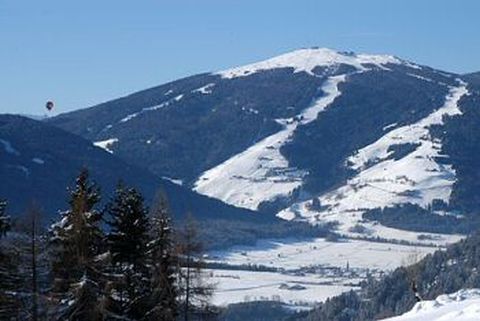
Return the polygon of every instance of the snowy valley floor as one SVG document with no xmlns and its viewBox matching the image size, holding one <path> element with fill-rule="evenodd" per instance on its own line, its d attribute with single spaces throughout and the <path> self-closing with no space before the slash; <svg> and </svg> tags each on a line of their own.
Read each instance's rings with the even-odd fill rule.
<svg viewBox="0 0 480 321">
<path fill-rule="evenodd" d="M 358 240 L 347 239 L 336 242 L 329 242 L 322 238 L 302 240 L 287 239 L 281 240 L 260 240 L 256 246 L 237 246 L 225 251 L 215 251 L 208 254 L 207 263 L 215 262 L 230 265 L 221 269 L 211 269 L 207 271 L 216 287 L 212 303 L 220 306 L 247 301 L 264 300 L 280 301 L 293 306 L 307 307 L 349 290 L 358 288 L 359 283 L 368 276 L 379 277 L 399 266 L 413 263 L 440 248 L 429 246 L 414 246 Z M 265 272 L 254 270 L 254 266 L 265 266 Z"/>
</svg>

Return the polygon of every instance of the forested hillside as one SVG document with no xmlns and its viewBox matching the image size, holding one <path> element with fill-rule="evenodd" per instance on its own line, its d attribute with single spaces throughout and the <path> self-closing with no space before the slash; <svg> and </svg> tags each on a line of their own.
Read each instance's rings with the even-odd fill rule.
<svg viewBox="0 0 480 321">
<path fill-rule="evenodd" d="M 102 187 L 103 197 L 100 204 L 105 204 L 120 181 L 133 185 L 142 192 L 150 202 L 158 191 L 166 192 L 175 219 L 182 219 L 189 211 L 198 218 L 209 219 L 234 219 L 258 222 L 272 222 L 271 218 L 259 216 L 250 211 L 233 207 L 216 200 L 194 193 L 188 189 L 161 178 L 141 168 L 130 164 L 93 145 L 90 141 L 47 124 L 20 116 L 8 115 L 0 115 L 0 197 L 9 200 L 8 212 L 15 217 L 20 217 L 33 201 L 41 207 L 46 222 L 64 208 L 67 195 L 66 187 L 72 183 L 75 177 L 82 168 L 87 168 L 94 179 Z"/>
<path fill-rule="evenodd" d="M 417 301 L 412 286 L 414 284 L 420 298 L 427 300 L 431 300 L 442 294 L 455 292 L 464 288 L 480 288 L 480 274 L 478 270 L 480 263 L 480 234 L 478 232 L 458 243 L 450 246 L 445 250 L 438 251 L 428 256 L 416 264 L 396 269 L 393 273 L 380 280 L 373 280 L 366 282 L 358 293 L 353 291 L 328 300 L 306 316 L 298 319 L 312 321 L 360 321 L 375 320 L 401 314 L 411 309 Z"/>
</svg>

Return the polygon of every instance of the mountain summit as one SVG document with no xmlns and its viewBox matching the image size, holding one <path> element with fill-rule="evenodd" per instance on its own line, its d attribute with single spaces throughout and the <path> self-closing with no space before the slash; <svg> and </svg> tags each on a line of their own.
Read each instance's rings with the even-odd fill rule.
<svg viewBox="0 0 480 321">
<path fill-rule="evenodd" d="M 263 61 L 219 72 L 217 73 L 225 78 L 231 78 L 247 76 L 260 71 L 283 68 L 293 68 L 295 72 L 305 72 L 311 75 L 315 75 L 314 70 L 318 67 L 328 67 L 330 68 L 341 65 L 348 65 L 360 71 L 364 71 L 372 67 L 386 69 L 389 64 L 407 65 L 414 68 L 421 68 L 412 64 L 390 55 L 380 55 L 358 54 L 351 52 L 340 52 L 326 48 L 310 48 L 297 50 Z"/>
</svg>

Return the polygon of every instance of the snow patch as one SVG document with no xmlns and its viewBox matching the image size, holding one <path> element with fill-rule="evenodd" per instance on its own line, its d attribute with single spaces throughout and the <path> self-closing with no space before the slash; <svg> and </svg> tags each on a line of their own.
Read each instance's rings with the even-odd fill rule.
<svg viewBox="0 0 480 321">
<path fill-rule="evenodd" d="M 391 123 L 393 124 L 390 124 L 382 128 L 384 129 L 381 130 L 386 131 L 395 127 L 399 124 L 396 123 Z"/>
<path fill-rule="evenodd" d="M 127 116 L 120 120 L 121 124 L 127 122 L 136 117 L 146 112 L 158 110 L 168 106 L 173 103 L 179 101 L 185 96 L 182 94 L 179 95 L 167 101 L 163 102 L 160 104 L 154 106 L 143 108 L 141 111 L 133 113 Z"/>
<path fill-rule="evenodd" d="M 184 184 L 182 180 L 181 179 L 177 179 L 164 176 L 162 178 L 167 180 L 177 185 L 182 186 Z"/>
<path fill-rule="evenodd" d="M 0 144 L 2 144 L 5 151 L 10 154 L 17 156 L 20 156 L 20 152 L 19 152 L 14 148 L 10 142 L 2 139 L 0 139 Z"/>
<path fill-rule="evenodd" d="M 412 310 L 400 316 L 386 319 L 382 321 L 466 321 L 475 321 L 480 320 L 480 289 L 463 289 L 455 293 L 440 296 L 435 300 L 418 302 L 412 309 Z"/>
<path fill-rule="evenodd" d="M 25 176 L 25 178 L 29 178 L 30 174 L 30 170 L 26 167 L 22 165 L 6 165 L 6 167 L 15 169 L 21 171 Z"/>
<path fill-rule="evenodd" d="M 128 115 L 120 120 L 121 123 L 127 122 L 132 119 L 138 116 L 141 113 L 135 112 L 137 113 L 133 113 Z"/>
<path fill-rule="evenodd" d="M 202 87 L 196 89 L 191 92 L 193 93 L 210 94 L 211 94 L 215 85 L 215 83 L 210 83 Z"/>
<path fill-rule="evenodd" d="M 112 146 L 119 141 L 117 138 L 112 138 L 102 141 L 98 141 L 93 143 L 94 146 L 101 148 L 105 150 L 110 153 L 113 153 Z"/>
<path fill-rule="evenodd" d="M 32 159 L 32 162 L 37 163 L 35 164 L 43 165 L 45 162 L 43 159 L 35 157 L 35 158 Z"/>
<path fill-rule="evenodd" d="M 242 111 L 246 111 L 248 113 L 259 114 L 259 111 L 255 109 L 251 108 L 247 108 L 243 107 L 241 109 Z"/>
</svg>

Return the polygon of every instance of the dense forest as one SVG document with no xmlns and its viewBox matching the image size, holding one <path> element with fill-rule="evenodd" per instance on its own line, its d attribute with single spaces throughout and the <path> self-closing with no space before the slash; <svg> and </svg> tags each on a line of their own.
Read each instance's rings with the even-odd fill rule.
<svg viewBox="0 0 480 321">
<path fill-rule="evenodd" d="M 294 317 L 307 321 L 363 321 L 380 319 L 400 314 L 410 310 L 419 299 L 433 299 L 442 294 L 455 292 L 463 288 L 480 288 L 480 275 L 478 271 L 480 264 L 480 234 L 478 232 L 458 243 L 451 245 L 445 250 L 440 250 L 426 257 L 417 263 L 406 267 L 400 267 L 381 280 L 370 279 L 363 284 L 360 292 L 349 292 L 330 299 L 302 318 Z"/>
<path fill-rule="evenodd" d="M 66 320 L 70 321 L 123 320 L 195 320 L 200 317 L 204 320 L 213 313 L 208 301 L 214 287 L 205 279 L 200 258 L 202 249 L 194 219 L 190 218 L 179 228 L 173 231 L 167 201 L 160 193 L 149 210 L 145 205 L 142 195 L 133 188 L 119 184 L 114 195 L 105 208 L 98 210 L 101 195 L 98 186 L 90 180 L 87 170 L 83 170 L 77 178 L 76 183 L 69 191 L 68 209 L 60 213 L 60 218 L 45 231 L 39 223 L 41 215 L 36 206 L 32 206 L 24 220 L 12 222 L 4 211 L 8 205 L 5 201 L 0 202 L 0 320 Z"/>
</svg>

